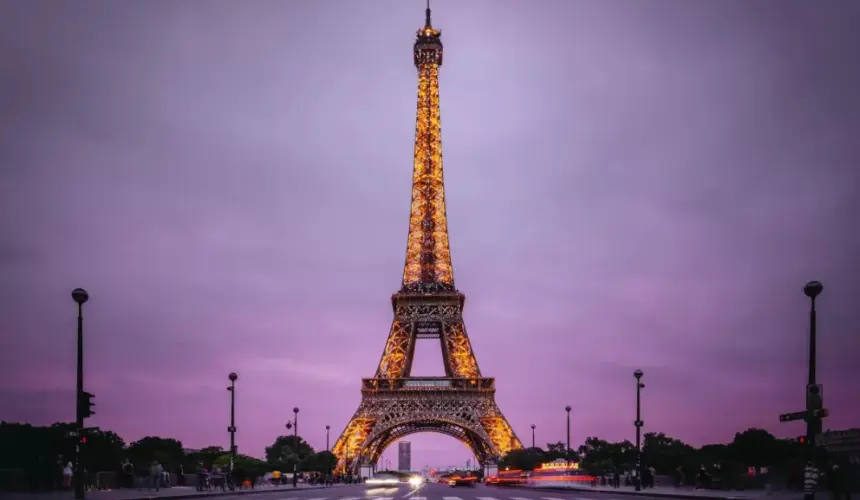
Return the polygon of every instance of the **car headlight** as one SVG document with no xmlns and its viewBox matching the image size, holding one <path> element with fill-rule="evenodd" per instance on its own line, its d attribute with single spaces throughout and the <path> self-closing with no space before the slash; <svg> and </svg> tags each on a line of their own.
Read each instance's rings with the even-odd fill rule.
<svg viewBox="0 0 860 500">
<path fill-rule="evenodd" d="M 420 486 L 423 482 L 423 478 L 416 476 L 414 477 L 409 478 L 409 484 L 414 487 Z"/>
</svg>

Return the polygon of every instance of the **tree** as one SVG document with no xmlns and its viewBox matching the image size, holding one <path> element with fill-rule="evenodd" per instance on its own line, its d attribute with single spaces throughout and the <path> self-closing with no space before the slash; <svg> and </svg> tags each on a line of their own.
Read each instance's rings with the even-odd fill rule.
<svg viewBox="0 0 860 500">
<path fill-rule="evenodd" d="M 741 433 L 736 433 L 733 441 L 728 448 L 730 458 L 741 465 L 759 467 L 772 465 L 777 462 L 785 451 L 785 447 L 772 435 L 764 429 L 755 428 L 751 428 Z"/>
<path fill-rule="evenodd" d="M 634 445 L 627 440 L 617 443 L 613 443 L 594 437 L 588 437 L 583 445 L 578 448 L 579 455 L 582 457 L 582 464 L 587 470 L 599 471 L 615 467 L 623 468 L 632 466 L 635 462 L 636 452 Z"/>
<path fill-rule="evenodd" d="M 695 449 L 679 440 L 669 437 L 662 433 L 646 433 L 644 437 L 642 451 L 642 464 L 654 467 L 657 473 L 663 475 L 669 475 L 674 473 L 678 467 L 680 467 L 689 462 L 695 452 Z"/>
<path fill-rule="evenodd" d="M 175 439 L 147 436 L 133 443 L 128 447 L 127 454 L 130 460 L 134 463 L 136 468 L 140 469 L 155 460 L 168 467 L 174 467 L 185 463 L 185 453 L 181 442 Z"/>
<path fill-rule="evenodd" d="M 311 456 L 313 468 L 308 468 L 303 470 L 313 470 L 328 474 L 333 472 L 337 464 L 338 460 L 336 455 L 329 451 L 321 451 Z"/>
<path fill-rule="evenodd" d="M 313 448 L 299 436 L 278 436 L 273 444 L 265 449 L 266 461 L 270 464 L 278 467 L 284 470 L 291 470 L 309 456 L 314 454 Z"/>
<path fill-rule="evenodd" d="M 552 461 L 558 459 L 563 459 L 575 462 L 581 461 L 579 455 L 575 450 L 567 450 L 566 444 L 561 441 L 554 443 L 547 443 L 547 448 L 545 453 L 544 453 L 546 461 Z"/>
<path fill-rule="evenodd" d="M 530 448 L 524 449 L 511 450 L 504 456 L 500 462 L 500 467 L 521 470 L 532 470 L 545 461 L 545 453 L 539 448 Z"/>
<path fill-rule="evenodd" d="M 86 442 L 81 445 L 81 457 L 85 468 L 89 471 L 113 471 L 118 470 L 125 454 L 125 443 L 117 434 L 111 431 L 104 431 L 98 428 L 92 428 L 86 435 Z"/>
<path fill-rule="evenodd" d="M 208 467 L 215 463 L 219 458 L 228 452 L 220 446 L 209 446 L 198 450 L 188 450 L 186 453 L 186 459 L 184 463 L 187 472 L 192 472 L 198 464 L 202 463 L 206 467 Z M 188 468 L 190 465 L 191 469 Z"/>
</svg>

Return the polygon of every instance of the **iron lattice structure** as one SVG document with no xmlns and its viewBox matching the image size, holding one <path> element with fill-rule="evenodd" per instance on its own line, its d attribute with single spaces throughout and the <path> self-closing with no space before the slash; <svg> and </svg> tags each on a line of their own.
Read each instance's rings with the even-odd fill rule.
<svg viewBox="0 0 860 500">
<path fill-rule="evenodd" d="M 487 463 L 522 445 L 496 403 L 494 378 L 482 376 L 468 337 L 462 315 L 466 297 L 455 288 L 449 245 L 444 192 L 438 76 L 443 54 L 440 31 L 432 28 L 428 4 L 425 26 L 418 31 L 414 47 L 414 62 L 418 71 L 418 91 L 411 206 L 406 258 L 401 289 L 391 297 L 395 317 L 375 376 L 362 381 L 362 402 L 331 450 L 338 457 L 338 471 L 356 472 L 361 464 L 375 464 L 385 449 L 397 439 L 418 432 L 438 432 L 458 439 L 471 448 L 481 463 Z M 440 339 L 446 377 L 411 377 L 411 367 L 417 340 L 423 338 Z"/>
</svg>

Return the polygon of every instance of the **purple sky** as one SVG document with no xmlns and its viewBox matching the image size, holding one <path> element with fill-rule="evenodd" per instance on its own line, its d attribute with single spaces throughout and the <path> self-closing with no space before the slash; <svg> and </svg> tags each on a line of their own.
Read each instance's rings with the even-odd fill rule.
<svg viewBox="0 0 860 500">
<path fill-rule="evenodd" d="M 758 425 L 784 436 L 800 434 L 803 424 L 777 424 L 778 413 L 802 409 L 806 371 L 807 279 L 821 279 L 819 372 L 833 429 L 860 425 L 859 337 L 860 93 L 860 3 L 783 1 L 434 1 L 434 25 L 442 29 L 446 53 L 440 77 L 450 238 L 457 285 L 467 296 L 466 322 L 483 373 L 497 378 L 499 404 L 525 443 L 534 422 L 539 443 L 564 439 L 564 405 L 571 404 L 574 445 L 590 434 L 616 440 L 633 437 L 634 368 L 645 370 L 645 431 L 662 431 L 695 444 L 727 440 L 737 431 Z M 422 0 L 254 2 L 51 2 L 0 2 L 0 397 L 0 419 L 48 423 L 73 417 L 75 307 L 68 293 L 80 285 L 92 294 L 86 308 L 87 388 L 96 394 L 97 412 L 91 424 L 116 430 L 129 441 L 148 435 L 174 436 L 190 447 L 228 443 L 227 373 L 238 371 L 238 446 L 259 456 L 299 405 L 300 431 L 317 449 L 325 446 L 324 424 L 332 425 L 332 444 L 360 401 L 359 378 L 373 375 L 392 319 L 389 297 L 400 285 L 408 222 L 416 88 L 411 43 L 424 18 Z M 456 465 L 470 456 L 464 447 L 446 436 L 412 435 L 414 465 Z M 414 375 L 442 375 L 439 344 L 421 342 Z"/>
</svg>

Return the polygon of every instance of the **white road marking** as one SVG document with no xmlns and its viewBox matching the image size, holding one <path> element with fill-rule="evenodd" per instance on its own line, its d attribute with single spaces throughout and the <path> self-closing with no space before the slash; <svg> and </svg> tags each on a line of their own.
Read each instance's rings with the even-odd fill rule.
<svg viewBox="0 0 860 500">
<path fill-rule="evenodd" d="M 393 497 L 374 497 L 373 496 L 374 500 L 394 500 Z"/>
<path fill-rule="evenodd" d="M 402 496 L 401 499 L 418 500 L 426 500 L 426 497 L 413 496 L 418 493 L 424 488 L 425 484 L 422 484 L 416 488 L 411 489 L 407 494 Z"/>
<path fill-rule="evenodd" d="M 492 497 L 477 497 L 476 496 L 477 500 L 497 500 L 496 498 Z"/>
<path fill-rule="evenodd" d="M 531 498 L 519 497 L 510 497 L 510 500 L 532 500 Z M 577 500 L 579 500 L 578 498 Z"/>
<path fill-rule="evenodd" d="M 344 497 L 339 500 L 360 500 L 365 497 Z M 290 500 L 294 500 L 294 499 L 287 499 Z M 295 500 L 298 500 L 296 498 Z"/>
<path fill-rule="evenodd" d="M 445 496 L 444 498 L 443 496 L 443 500 L 463 500 L 459 497 L 449 497 Z"/>
<path fill-rule="evenodd" d="M 565 500 L 563 499 L 552 497 L 542 497 L 542 500 Z M 579 500 L 581 499 L 576 499 Z"/>
</svg>

